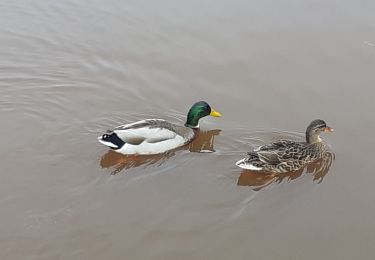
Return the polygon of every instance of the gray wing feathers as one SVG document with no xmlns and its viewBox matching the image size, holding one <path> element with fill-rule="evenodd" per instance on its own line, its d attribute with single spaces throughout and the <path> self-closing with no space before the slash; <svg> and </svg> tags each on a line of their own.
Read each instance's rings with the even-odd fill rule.
<svg viewBox="0 0 375 260">
<path fill-rule="evenodd" d="M 130 124 L 122 125 L 118 127 L 113 130 L 124 142 L 135 145 L 139 144 L 143 142 L 152 143 L 156 143 L 175 138 L 178 134 L 184 138 L 188 141 L 194 137 L 194 132 L 189 128 L 184 127 L 176 125 L 164 120 L 160 119 L 148 119 L 144 120 Z"/>
<path fill-rule="evenodd" d="M 272 151 L 260 151 L 257 153 L 260 160 L 261 161 L 265 163 L 274 164 L 280 163 L 280 161 L 277 153 Z"/>
<path fill-rule="evenodd" d="M 121 130 L 136 129 L 148 127 L 149 128 L 164 128 L 173 131 L 174 125 L 162 119 L 147 119 L 141 121 L 129 124 L 119 126 L 114 129 L 115 130 Z"/>
</svg>

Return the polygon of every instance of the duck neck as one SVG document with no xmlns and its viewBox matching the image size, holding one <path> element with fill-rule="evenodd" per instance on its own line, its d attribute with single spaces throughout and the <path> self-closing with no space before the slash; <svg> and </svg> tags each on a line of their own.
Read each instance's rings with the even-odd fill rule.
<svg viewBox="0 0 375 260">
<path fill-rule="evenodd" d="M 316 143 L 320 143 L 322 141 L 320 137 L 319 138 L 319 134 L 313 133 L 312 133 L 309 131 L 307 131 L 306 134 L 306 139 L 307 143 L 312 144 Z"/>
<path fill-rule="evenodd" d="M 195 114 L 189 112 L 185 125 L 186 127 L 195 128 L 199 128 L 199 120 L 200 118 Z"/>
</svg>

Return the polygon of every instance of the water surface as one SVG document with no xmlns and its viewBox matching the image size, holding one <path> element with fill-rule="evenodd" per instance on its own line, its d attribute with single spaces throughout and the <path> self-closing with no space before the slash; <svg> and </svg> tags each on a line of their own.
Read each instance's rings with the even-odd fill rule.
<svg viewBox="0 0 375 260">
<path fill-rule="evenodd" d="M 375 227 L 375 204 L 373 154 L 375 125 L 374 118 L 375 18 L 373 1 L 215 1 L 203 0 L 184 1 L 69 1 L 2 1 L 0 5 L 0 76 L 1 164 L 0 205 L 0 259 L 307 259 L 374 259 Z M 224 117 L 202 119 L 200 137 L 190 145 L 167 154 L 140 158 L 118 156 L 97 142 L 96 137 L 104 131 L 118 125 L 149 117 L 162 118 L 182 123 L 191 104 L 204 99 L 222 113 Z M 337 132 L 322 136 L 335 154 L 335 159 L 327 171 L 317 173 L 314 165 L 302 172 L 281 176 L 254 175 L 234 166 L 235 162 L 258 145 L 282 138 L 302 140 L 306 125 L 315 118 L 325 119 Z"/>
</svg>

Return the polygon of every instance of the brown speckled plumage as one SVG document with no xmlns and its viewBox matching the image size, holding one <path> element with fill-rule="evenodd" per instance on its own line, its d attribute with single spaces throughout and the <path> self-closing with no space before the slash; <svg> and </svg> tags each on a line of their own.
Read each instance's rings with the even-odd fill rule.
<svg viewBox="0 0 375 260">
<path fill-rule="evenodd" d="M 282 140 L 262 146 L 255 150 L 248 153 L 249 157 L 241 160 L 235 164 L 241 168 L 248 169 L 258 170 L 262 171 L 282 173 L 299 170 L 307 164 L 321 159 L 326 151 L 326 146 L 319 137 L 319 134 L 324 131 L 330 132 L 334 130 L 328 127 L 323 120 L 314 120 L 309 126 L 306 131 L 306 142 L 297 142 L 289 140 Z"/>
</svg>

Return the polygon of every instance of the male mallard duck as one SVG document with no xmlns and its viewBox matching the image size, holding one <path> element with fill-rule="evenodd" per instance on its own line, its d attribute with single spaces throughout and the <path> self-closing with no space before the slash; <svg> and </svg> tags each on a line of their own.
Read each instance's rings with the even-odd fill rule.
<svg viewBox="0 0 375 260">
<path fill-rule="evenodd" d="M 323 120 L 318 119 L 311 122 L 306 131 L 306 142 L 297 142 L 289 140 L 282 140 L 262 146 L 253 151 L 248 153 L 249 157 L 236 162 L 236 165 L 244 169 L 259 171 L 282 173 L 298 170 L 308 163 L 321 159 L 326 149 L 325 145 L 319 137 L 320 133 L 325 132 L 333 132 L 333 129 L 327 126 Z"/>
<path fill-rule="evenodd" d="M 215 117 L 219 117 L 222 115 L 213 109 L 204 101 L 201 101 L 194 104 L 191 108 L 188 113 L 186 122 L 184 126 L 174 124 L 162 119 L 148 119 L 129 124 L 119 126 L 98 138 L 99 142 L 122 154 L 159 154 L 184 145 L 192 141 L 196 135 L 196 131 L 199 127 L 198 123 L 200 118 L 210 115 Z"/>
</svg>

